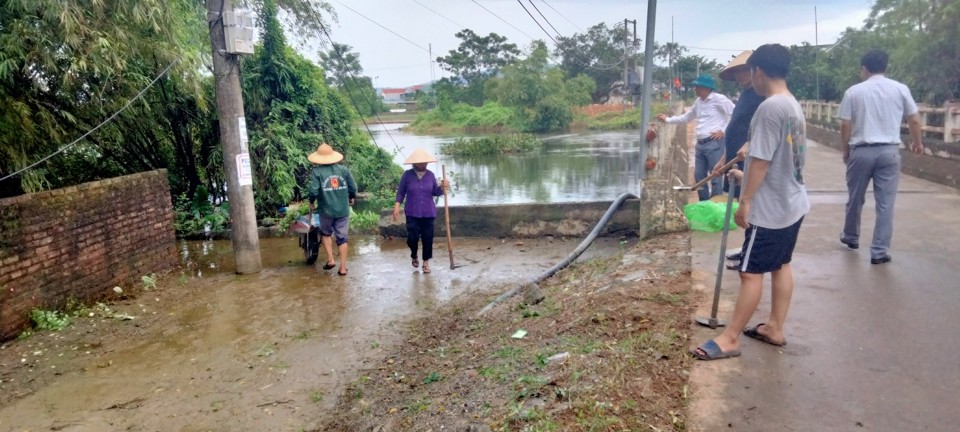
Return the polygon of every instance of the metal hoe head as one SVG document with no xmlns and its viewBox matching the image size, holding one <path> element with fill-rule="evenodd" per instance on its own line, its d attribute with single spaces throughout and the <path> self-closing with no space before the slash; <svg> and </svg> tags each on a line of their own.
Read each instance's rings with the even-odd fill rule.
<svg viewBox="0 0 960 432">
<path fill-rule="evenodd" d="M 727 324 L 722 320 L 720 320 L 714 317 L 696 317 L 695 319 L 696 323 L 701 325 L 714 329 L 718 327 L 723 327 Z"/>
</svg>

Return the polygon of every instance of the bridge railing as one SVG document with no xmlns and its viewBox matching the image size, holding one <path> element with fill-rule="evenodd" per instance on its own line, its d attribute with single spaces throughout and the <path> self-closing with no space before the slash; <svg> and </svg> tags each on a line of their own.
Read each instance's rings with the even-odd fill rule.
<svg viewBox="0 0 960 432">
<path fill-rule="evenodd" d="M 960 103 L 948 103 L 941 107 L 931 107 L 924 104 L 918 104 L 921 121 L 921 129 L 923 137 L 941 140 L 946 143 L 960 143 Z M 834 102 L 828 102 L 805 100 L 800 102 L 808 121 L 820 126 L 834 130 L 839 130 L 839 120 L 837 116 L 839 109 L 839 104 Z M 901 127 L 907 129 L 906 122 Z"/>
</svg>

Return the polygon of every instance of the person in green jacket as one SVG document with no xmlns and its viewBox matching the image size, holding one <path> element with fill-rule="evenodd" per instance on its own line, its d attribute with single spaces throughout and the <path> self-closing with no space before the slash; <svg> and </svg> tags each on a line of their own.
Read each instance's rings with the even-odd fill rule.
<svg viewBox="0 0 960 432">
<path fill-rule="evenodd" d="M 327 256 L 327 261 L 323 268 L 328 271 L 336 266 L 332 245 L 334 237 L 338 246 L 340 261 L 339 276 L 347 276 L 348 234 L 350 207 L 354 202 L 357 191 L 356 184 L 349 170 L 338 162 L 343 161 L 343 155 L 333 149 L 330 145 L 323 143 L 318 147 L 317 151 L 308 155 L 308 160 L 317 165 L 311 170 L 308 194 L 312 219 L 314 201 L 317 201 L 320 224 L 321 241 Z"/>
</svg>

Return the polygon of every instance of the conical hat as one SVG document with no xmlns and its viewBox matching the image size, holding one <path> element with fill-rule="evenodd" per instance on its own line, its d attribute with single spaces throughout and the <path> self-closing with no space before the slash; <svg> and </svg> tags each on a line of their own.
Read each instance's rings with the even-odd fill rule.
<svg viewBox="0 0 960 432">
<path fill-rule="evenodd" d="M 407 158 L 404 163 L 405 164 L 426 163 L 437 162 L 436 158 L 423 149 L 417 148 Z"/>
<path fill-rule="evenodd" d="M 720 78 L 726 81 L 735 81 L 735 74 L 737 67 L 746 66 L 747 61 L 752 54 L 752 50 L 745 50 L 729 62 L 719 74 Z"/>
<path fill-rule="evenodd" d="M 342 160 L 344 156 L 340 153 L 335 151 L 330 145 L 323 143 L 318 147 L 317 151 L 308 155 L 308 160 L 313 163 L 323 165 L 333 164 Z"/>
</svg>

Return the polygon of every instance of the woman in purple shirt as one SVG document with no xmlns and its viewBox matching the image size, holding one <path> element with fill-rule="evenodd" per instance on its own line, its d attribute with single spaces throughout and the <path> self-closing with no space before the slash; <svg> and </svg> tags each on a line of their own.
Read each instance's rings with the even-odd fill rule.
<svg viewBox="0 0 960 432">
<path fill-rule="evenodd" d="M 405 160 L 404 164 L 412 164 L 413 168 L 404 172 L 399 184 L 393 211 L 393 220 L 398 222 L 401 203 L 405 201 L 404 208 L 407 232 L 407 243 L 411 251 L 412 265 L 416 268 L 421 267 L 417 257 L 418 242 L 422 241 L 423 246 L 422 261 L 422 273 L 431 273 L 429 261 L 432 257 L 434 230 L 434 223 L 437 213 L 434 197 L 443 195 L 443 189 L 447 187 L 446 179 L 439 183 L 433 172 L 427 170 L 427 164 L 438 160 L 422 149 L 417 149 Z"/>
</svg>

